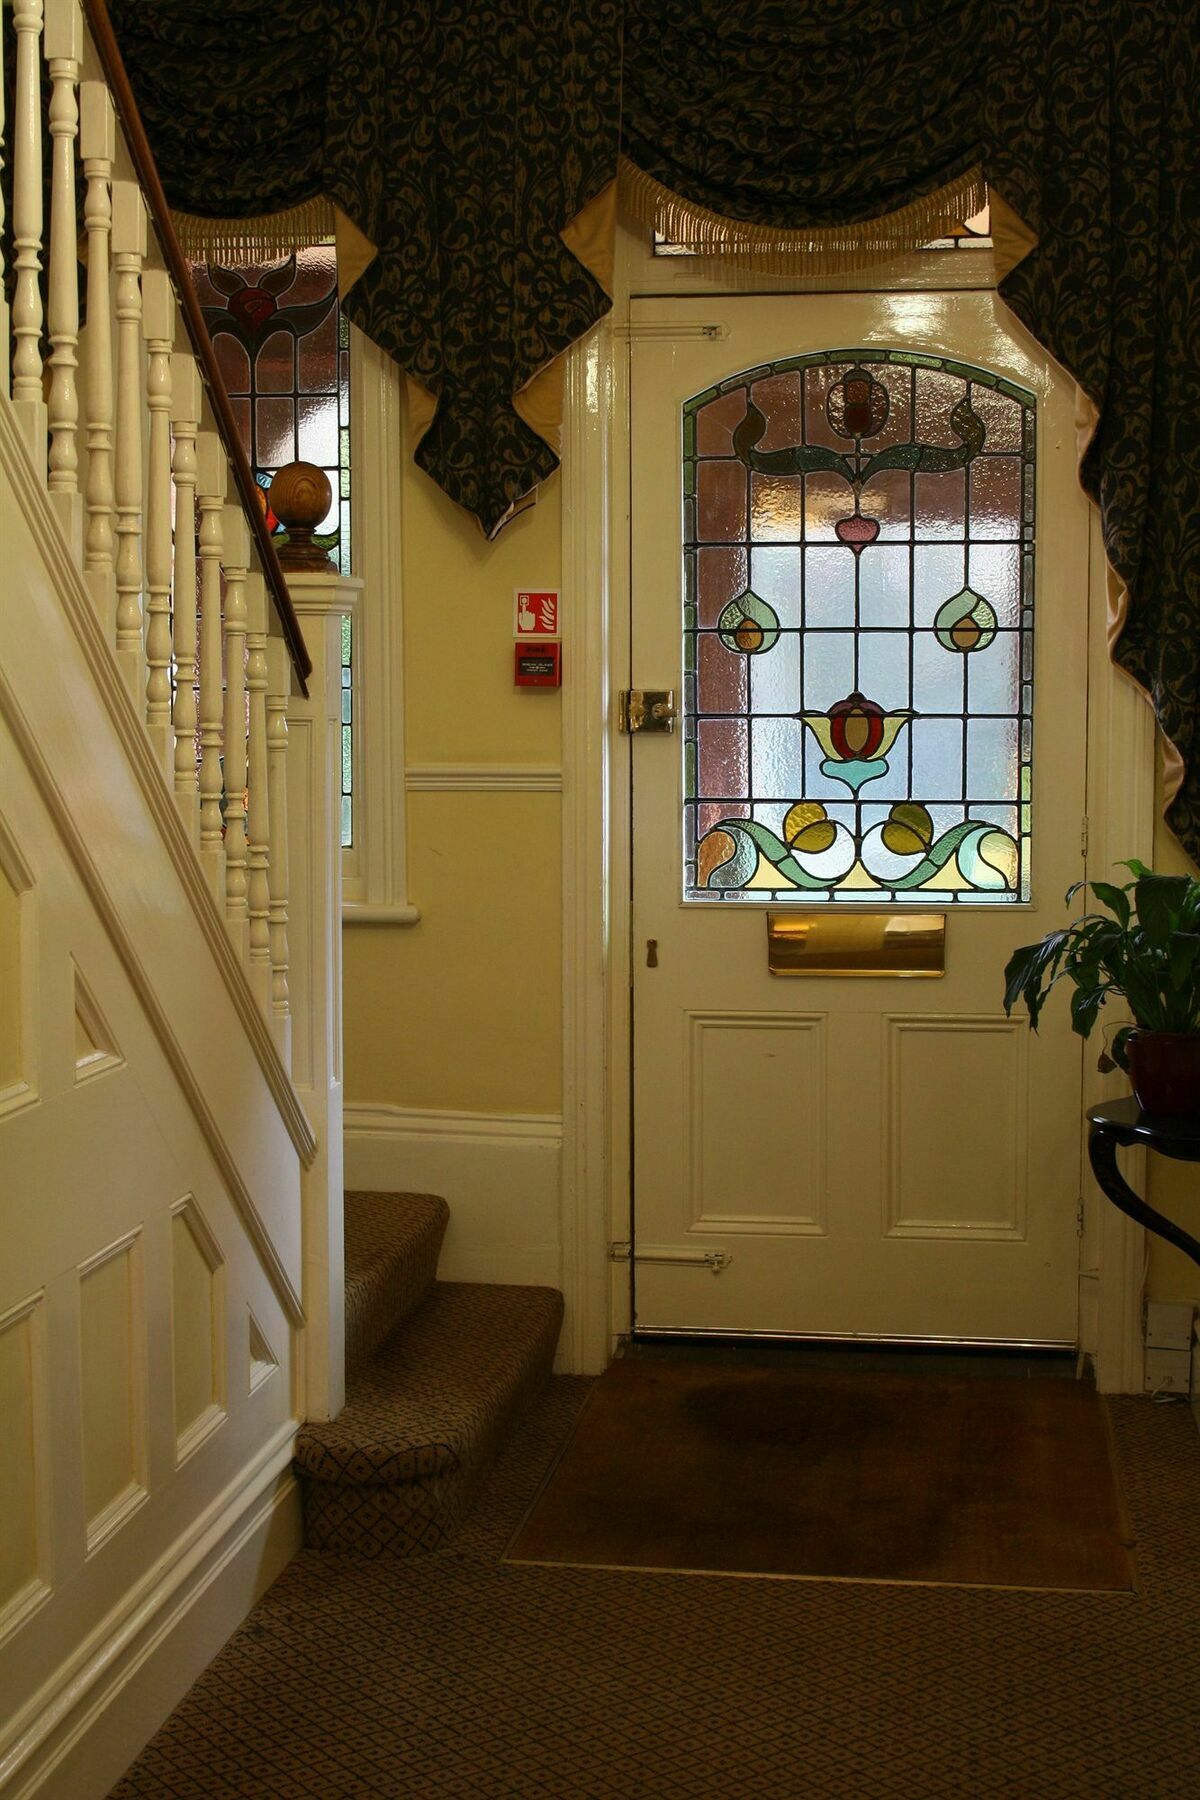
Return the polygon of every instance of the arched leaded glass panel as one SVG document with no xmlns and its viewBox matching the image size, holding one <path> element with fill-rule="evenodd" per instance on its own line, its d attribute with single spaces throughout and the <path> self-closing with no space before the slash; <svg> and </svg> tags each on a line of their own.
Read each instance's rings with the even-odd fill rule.
<svg viewBox="0 0 1200 1800">
<path fill-rule="evenodd" d="M 685 899 L 705 901 L 999 903 L 1028 899 L 1032 734 L 1032 616 L 1036 407 L 1033 395 L 1005 379 L 958 361 L 876 348 L 802 355 L 740 373 L 688 401 L 683 410 L 685 606 Z"/>
</svg>

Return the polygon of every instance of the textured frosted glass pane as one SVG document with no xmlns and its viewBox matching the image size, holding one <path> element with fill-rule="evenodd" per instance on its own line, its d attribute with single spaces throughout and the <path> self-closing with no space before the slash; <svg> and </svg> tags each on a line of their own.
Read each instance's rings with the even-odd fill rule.
<svg viewBox="0 0 1200 1800">
<path fill-rule="evenodd" d="M 860 501 L 860 510 L 865 517 L 873 517 L 880 524 L 879 541 L 902 539 L 907 540 L 911 535 L 912 525 L 910 476 L 907 471 L 887 470 L 876 475 L 863 488 Z"/>
<path fill-rule="evenodd" d="M 987 649 L 967 657 L 968 696 L 970 711 L 990 713 L 1005 712 L 1014 713 L 1019 710 L 1019 679 L 1018 674 L 1019 640 L 1017 633 L 1000 632 Z"/>
<path fill-rule="evenodd" d="M 967 797 L 999 800 L 1014 791 L 1017 777 L 1018 748 L 1016 719 L 972 719 L 967 725 Z"/>
<path fill-rule="evenodd" d="M 742 660 L 749 663 L 750 694 L 753 711 L 757 713 L 797 712 L 801 704 L 801 642 L 799 633 L 783 633 L 769 653 Z"/>
<path fill-rule="evenodd" d="M 748 792 L 747 724 L 741 721 L 700 719 L 697 723 L 698 772 L 699 792 L 707 797 L 743 798 Z"/>
<path fill-rule="evenodd" d="M 747 696 L 747 664 L 751 659 L 729 651 L 719 636 L 712 633 L 701 633 L 698 638 L 697 651 L 698 680 L 696 702 L 697 710 L 702 713 L 739 713 L 745 709 Z"/>
<path fill-rule="evenodd" d="M 972 407 L 986 426 L 985 447 L 987 451 L 1019 450 L 1022 445 L 1022 431 L 1023 409 L 1018 402 L 983 385 L 974 385 L 972 392 Z"/>
<path fill-rule="evenodd" d="M 862 551 L 859 560 L 859 619 L 864 627 L 908 624 L 910 604 L 909 576 L 910 566 L 908 547 L 876 545 Z"/>
<path fill-rule="evenodd" d="M 966 394 L 966 383 L 960 378 L 940 370 L 917 368 L 915 372 L 917 437 L 924 443 L 957 449 L 961 439 L 951 420 L 952 410 Z"/>
<path fill-rule="evenodd" d="M 753 721 L 753 785 L 756 798 L 790 800 L 800 791 L 801 773 L 803 760 L 802 735 L 804 729 L 798 721 L 790 719 L 766 719 Z"/>
<path fill-rule="evenodd" d="M 835 522 L 854 512 L 853 499 L 845 481 L 830 473 L 819 471 L 805 477 L 805 536 L 811 540 L 836 542 Z M 839 441 L 839 448 L 845 449 L 845 443 Z"/>
<path fill-rule="evenodd" d="M 697 527 L 699 539 L 703 542 L 728 541 L 745 538 L 747 526 L 746 508 L 747 488 L 746 471 L 739 462 L 701 462 L 698 467 L 697 482 Z"/>
<path fill-rule="evenodd" d="M 932 632 L 918 632 L 913 639 L 913 660 L 914 666 L 912 707 L 920 714 L 962 711 L 964 691 L 964 658 L 960 655 L 946 651 Z"/>
<path fill-rule="evenodd" d="M 735 549 L 699 547 L 695 556 L 697 592 L 698 624 L 714 628 L 724 607 L 744 592 L 748 584 L 746 551 L 741 548 Z"/>
<path fill-rule="evenodd" d="M 762 547 L 756 545 L 751 551 L 749 587 L 773 608 L 782 627 L 799 627 L 802 621 L 801 602 L 801 552 L 800 548 Z"/>
<path fill-rule="evenodd" d="M 765 428 L 757 446 L 760 451 L 768 452 L 789 447 L 802 440 L 801 395 L 801 376 L 799 371 L 784 371 L 755 382 L 751 390 L 752 400 L 765 419 Z"/>
<path fill-rule="evenodd" d="M 803 485 L 800 476 L 756 474 L 751 476 L 751 537 L 758 542 L 775 540 L 800 541 L 803 524 Z"/>
<path fill-rule="evenodd" d="M 850 693 L 853 687 L 854 649 L 852 635 L 810 631 L 805 634 L 804 651 L 804 709 L 823 712 Z"/>
<path fill-rule="evenodd" d="M 888 712 L 910 708 L 908 656 L 910 636 L 907 632 L 864 632 L 858 640 L 859 668 L 857 687 L 861 693 Z"/>
<path fill-rule="evenodd" d="M 1019 536 L 1022 494 L 1022 464 L 1017 456 L 982 456 L 976 460 L 970 471 L 970 525 L 972 539 L 1011 539 Z"/>
<path fill-rule="evenodd" d="M 337 386 L 337 341 L 338 319 L 336 308 L 331 308 L 329 314 L 315 329 L 300 340 L 298 358 L 298 381 L 300 389 L 307 392 L 329 391 Z"/>
<path fill-rule="evenodd" d="M 914 533 L 918 540 L 961 539 L 965 537 L 965 505 L 966 487 L 964 471 L 960 469 L 937 474 L 917 473 L 914 477 Z"/>
<path fill-rule="evenodd" d="M 746 394 L 743 388 L 712 400 L 698 412 L 696 420 L 696 451 L 701 457 L 727 457 L 733 454 L 732 434 L 746 414 Z"/>
<path fill-rule="evenodd" d="M 259 351 L 255 362 L 254 384 L 258 393 L 291 393 L 295 386 L 295 337 L 288 331 L 276 331 L 270 335 Z"/>
<path fill-rule="evenodd" d="M 256 400 L 257 463 L 260 467 L 273 469 L 296 458 L 293 403 L 290 398 L 270 397 Z"/>
<path fill-rule="evenodd" d="M 1019 548 L 1015 545 L 971 544 L 968 558 L 969 586 L 988 600 L 1002 622 L 1016 618 L 1019 601 Z"/>
<path fill-rule="evenodd" d="M 833 547 L 816 546 L 806 547 L 804 554 L 805 578 L 804 607 L 804 623 L 810 629 L 821 627 L 852 627 L 855 621 L 854 602 L 854 574 L 853 555 L 840 545 Z"/>
<path fill-rule="evenodd" d="M 945 799 L 960 792 L 962 780 L 963 727 L 959 719 L 917 719 L 909 727 L 912 756 L 913 794 L 925 797 L 925 803 Z"/>
<path fill-rule="evenodd" d="M 300 458 L 323 467 L 336 469 L 338 461 L 338 408 L 335 394 L 324 396 L 304 395 L 298 400 Z M 335 478 L 333 485 L 336 495 L 337 483 Z"/>
<path fill-rule="evenodd" d="M 961 590 L 965 583 L 965 557 L 961 546 L 917 545 L 913 552 L 914 570 L 913 624 L 918 628 L 932 627 L 936 613 L 944 601 Z"/>
</svg>

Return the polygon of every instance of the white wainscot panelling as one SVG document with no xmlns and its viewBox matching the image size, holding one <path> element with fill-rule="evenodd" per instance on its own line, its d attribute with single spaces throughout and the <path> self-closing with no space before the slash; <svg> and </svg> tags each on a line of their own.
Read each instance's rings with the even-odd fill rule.
<svg viewBox="0 0 1200 1800">
<path fill-rule="evenodd" d="M 439 1193 L 449 1204 L 450 1220 L 438 1270 L 441 1279 L 560 1285 L 559 1195 L 562 1127 L 558 1115 L 509 1115 L 348 1104 L 345 1109 L 345 1176 L 347 1189 Z"/>
<path fill-rule="evenodd" d="M 3 1425 L 5 1452 L 0 1459 L 0 1641 L 15 1630 L 48 1591 L 45 1575 L 48 1561 L 48 1491 L 44 1377 L 42 1297 L 40 1293 L 9 1309 L 0 1319 L 0 1421 Z"/>
<path fill-rule="evenodd" d="M 0 817 L 0 1118 L 37 1099 L 36 1050 L 38 1035 L 38 1012 L 36 898 L 34 878 L 5 821 Z"/>
<path fill-rule="evenodd" d="M 194 1197 L 188 1195 L 172 1208 L 172 1349 L 177 1463 L 181 1463 L 212 1435 L 225 1419 L 225 1301 L 224 1256 Z"/>
<path fill-rule="evenodd" d="M 88 1554 L 116 1533 L 146 1497 L 146 1395 L 147 1375 L 140 1231 L 133 1231 L 80 1265 L 80 1336 L 82 1395 L 82 1458 Z"/>
<path fill-rule="evenodd" d="M 74 1050 L 76 1083 L 89 1080 L 105 1072 L 124 1066 L 124 1059 L 114 1035 L 78 965 L 74 964 L 75 1040 Z"/>
<path fill-rule="evenodd" d="M 891 1237 L 1016 1240 L 1025 1238 L 1028 1146 L 1028 1031 L 1024 1021 L 989 1015 L 885 1016 L 885 1064 L 884 1231 Z"/>
<path fill-rule="evenodd" d="M 825 1233 L 826 1037 L 823 1013 L 690 1012 L 687 1017 L 689 1055 L 688 1192 L 691 1228 L 699 1231 L 813 1235 Z"/>
</svg>

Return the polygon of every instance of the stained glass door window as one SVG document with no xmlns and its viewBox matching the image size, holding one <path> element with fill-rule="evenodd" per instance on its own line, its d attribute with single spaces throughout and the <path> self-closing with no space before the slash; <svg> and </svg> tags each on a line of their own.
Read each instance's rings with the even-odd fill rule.
<svg viewBox="0 0 1200 1800">
<path fill-rule="evenodd" d="M 683 408 L 685 898 L 692 901 L 1002 903 L 1029 899 L 1032 724 L 1035 398 L 1008 380 L 958 361 L 865 348 L 804 355 L 743 372 L 692 398 Z"/>
</svg>

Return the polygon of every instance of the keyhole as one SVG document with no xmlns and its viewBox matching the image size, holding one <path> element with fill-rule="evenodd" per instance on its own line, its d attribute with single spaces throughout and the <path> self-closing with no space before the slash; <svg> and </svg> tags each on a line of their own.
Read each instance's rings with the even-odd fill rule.
<svg viewBox="0 0 1200 1800">
<path fill-rule="evenodd" d="M 650 938 L 646 944 L 646 966 L 651 968 L 658 967 L 658 947 L 656 939 Z"/>
</svg>

